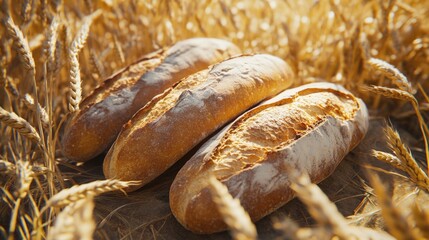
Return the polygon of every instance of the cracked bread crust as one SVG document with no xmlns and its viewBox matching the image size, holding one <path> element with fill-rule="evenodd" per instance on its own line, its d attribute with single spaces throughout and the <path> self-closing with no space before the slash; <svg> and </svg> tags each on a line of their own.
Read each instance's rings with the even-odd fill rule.
<svg viewBox="0 0 429 240">
<path fill-rule="evenodd" d="M 245 113 L 207 142 L 201 148 L 185 165 L 178 173 L 170 189 L 170 204 L 173 214 L 183 226 L 196 233 L 211 233 L 224 230 L 226 227 L 212 200 L 208 187 L 209 176 L 213 175 L 227 186 L 232 196 L 239 199 L 243 207 L 249 214 L 253 221 L 257 221 L 288 202 L 294 197 L 286 171 L 288 167 L 308 172 L 313 182 L 318 183 L 330 175 L 348 152 L 352 150 L 366 134 L 368 126 L 368 114 L 365 104 L 342 87 L 329 83 L 315 83 L 284 91 L 280 94 Z"/>
</svg>

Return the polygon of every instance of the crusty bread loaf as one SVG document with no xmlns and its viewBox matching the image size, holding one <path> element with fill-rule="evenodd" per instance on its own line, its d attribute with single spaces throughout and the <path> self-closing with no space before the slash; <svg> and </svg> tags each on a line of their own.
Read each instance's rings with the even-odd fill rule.
<svg viewBox="0 0 429 240">
<path fill-rule="evenodd" d="M 184 80 L 173 89 L 160 96 L 137 113 L 125 126 L 106 156 L 103 168 L 106 178 L 117 178 L 123 180 L 141 180 L 143 185 L 157 177 L 183 156 L 196 145 L 220 127 L 246 110 L 264 99 L 275 95 L 291 85 L 293 79 L 292 72 L 287 64 L 283 60 L 270 55 L 259 54 L 232 58 L 215 65 L 208 70 L 202 71 Z M 187 86 L 181 87 L 186 82 L 199 82 L 186 91 Z"/>
<path fill-rule="evenodd" d="M 173 85 L 181 79 L 191 74 L 207 68 L 208 66 L 232 56 L 240 54 L 240 50 L 233 44 L 223 40 L 207 38 L 195 38 L 179 42 L 169 48 L 163 49 L 145 56 L 137 62 L 115 74 L 107 80 L 80 104 L 80 111 L 73 115 L 66 126 L 62 139 L 62 149 L 65 156 L 70 159 L 77 161 L 86 161 L 100 154 L 110 146 L 120 131 L 123 124 L 127 122 L 134 114 L 154 97 Z"/>
<path fill-rule="evenodd" d="M 364 136 L 368 127 L 368 114 L 365 104 L 340 86 L 328 83 L 315 83 L 288 90 L 245 113 L 205 143 L 178 173 L 170 189 L 170 204 L 173 214 L 182 225 L 195 233 L 211 233 L 224 230 L 226 226 L 223 221 L 211 197 L 208 186 L 209 177 L 213 175 L 227 187 L 232 196 L 239 199 L 242 205 L 254 222 L 272 212 L 293 198 L 286 170 L 291 167 L 297 171 L 307 171 L 313 182 L 318 183 L 330 175 L 348 152 L 357 145 Z"/>
</svg>

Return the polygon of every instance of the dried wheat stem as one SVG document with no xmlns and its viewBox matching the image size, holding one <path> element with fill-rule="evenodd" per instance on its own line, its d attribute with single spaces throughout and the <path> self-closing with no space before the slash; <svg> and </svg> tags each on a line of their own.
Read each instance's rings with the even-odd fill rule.
<svg viewBox="0 0 429 240">
<path fill-rule="evenodd" d="M 38 112 L 41 120 L 42 124 L 45 128 L 49 126 L 49 117 L 45 109 L 38 103 L 37 102 L 37 106 L 32 96 L 28 94 L 25 94 L 23 98 L 23 101 L 26 106 L 33 111 Z"/>
<path fill-rule="evenodd" d="M 381 181 L 377 175 L 371 174 L 370 179 L 380 207 L 382 215 L 388 230 L 396 239 L 420 239 L 416 232 L 402 213 L 397 207 L 393 204 L 392 199 L 387 193 L 385 188 Z"/>
<path fill-rule="evenodd" d="M 256 229 L 249 216 L 247 212 L 243 208 L 240 204 L 239 200 L 234 198 L 230 195 L 226 186 L 225 186 L 214 177 L 210 177 L 210 182 L 209 187 L 214 201 L 225 222 L 228 226 L 234 239 L 257 239 L 257 234 Z"/>
<path fill-rule="evenodd" d="M 412 92 L 412 88 L 410 83 L 407 79 L 397 68 L 383 60 L 374 58 L 370 58 L 367 62 L 371 69 L 373 70 L 377 70 L 383 74 L 383 76 L 384 76 L 390 80 L 398 87 L 402 90 L 410 93 Z"/>
<path fill-rule="evenodd" d="M 420 233 L 424 238 L 425 239 L 429 239 L 429 210 L 426 206 L 420 207 L 419 207 L 416 203 L 412 209 L 412 215 L 415 222 L 417 228 L 420 232 Z"/>
<path fill-rule="evenodd" d="M 403 166 L 406 171 L 417 184 L 418 186 L 427 191 L 429 191 L 429 179 L 425 172 L 421 169 L 409 151 L 402 142 L 398 133 L 392 128 L 392 127 L 388 126 L 384 129 L 387 137 L 387 141 L 390 148 L 401 161 Z"/>
<path fill-rule="evenodd" d="M 139 184 L 139 181 L 123 181 L 112 179 L 103 180 L 95 181 L 88 183 L 80 185 L 76 185 L 68 189 L 64 189 L 49 199 L 45 207 L 45 208 L 50 207 L 61 207 L 72 203 L 85 198 L 89 196 L 96 196 L 103 193 L 117 190 L 121 190 L 128 187 Z"/>
<path fill-rule="evenodd" d="M 35 74 L 35 64 L 34 59 L 32 54 L 27 40 L 24 36 L 21 30 L 16 26 L 11 17 L 7 17 L 5 21 L 5 25 L 7 33 L 9 34 L 14 41 L 15 46 L 19 56 L 21 60 L 24 64 L 24 66 L 27 70 L 31 71 L 34 76 Z"/>
<path fill-rule="evenodd" d="M 80 200 L 68 206 L 61 211 L 58 215 L 55 221 L 54 225 L 50 230 L 47 238 L 48 240 L 61 239 L 73 239 L 92 240 L 94 231 L 96 227 L 93 217 L 94 204 L 93 197 L 91 196 Z"/>
<path fill-rule="evenodd" d="M 118 40 L 116 35 L 112 36 L 114 37 L 114 42 L 115 50 L 119 57 L 121 61 L 121 63 L 125 63 L 125 59 L 123 51 L 121 46 Z"/>
<path fill-rule="evenodd" d="M 317 185 L 311 183 L 309 176 L 307 174 L 303 174 L 297 175 L 297 173 L 289 174 L 291 182 L 291 187 L 296 193 L 298 197 L 307 207 L 307 209 L 311 215 L 319 224 L 323 225 L 326 229 L 330 229 L 335 235 L 341 238 L 347 238 L 350 234 L 349 228 L 345 219 L 338 210 L 334 203 L 331 202 L 328 198 L 321 190 Z"/>
<path fill-rule="evenodd" d="M 26 120 L 18 116 L 14 113 L 13 112 L 9 112 L 0 107 L 0 121 L 4 123 L 8 126 L 14 129 L 22 135 L 38 143 L 40 143 L 41 140 L 39 135 L 35 129 L 35 128 L 30 125 Z"/>
</svg>

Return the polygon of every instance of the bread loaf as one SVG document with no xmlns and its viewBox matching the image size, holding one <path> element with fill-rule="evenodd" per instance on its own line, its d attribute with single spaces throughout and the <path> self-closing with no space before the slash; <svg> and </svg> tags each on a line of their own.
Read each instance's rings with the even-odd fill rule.
<svg viewBox="0 0 429 240">
<path fill-rule="evenodd" d="M 318 183 L 330 175 L 348 152 L 357 145 L 367 132 L 368 124 L 368 114 L 365 104 L 340 86 L 328 83 L 316 83 L 285 91 L 245 113 L 205 143 L 178 173 L 170 189 L 170 204 L 172 212 L 179 222 L 188 229 L 197 233 L 211 233 L 224 230 L 226 226 L 223 221 L 211 197 L 208 186 L 209 176 L 213 175 L 226 186 L 233 197 L 238 198 L 253 221 L 257 221 L 283 205 L 294 197 L 286 171 L 291 167 L 297 171 L 305 171 L 310 175 L 312 182 Z"/>
<path fill-rule="evenodd" d="M 239 49 L 234 44 L 222 40 L 207 38 L 196 38 L 179 42 L 169 48 L 163 49 L 145 56 L 137 62 L 122 70 L 108 79 L 80 104 L 80 111 L 72 117 L 66 126 L 62 139 L 62 147 L 64 155 L 68 158 L 77 161 L 86 161 L 98 155 L 108 149 L 120 131 L 123 124 L 127 122 L 134 114 L 154 97 L 173 85 L 184 77 L 204 69 L 215 63 L 240 53 Z"/>
<path fill-rule="evenodd" d="M 106 156 L 103 168 L 106 178 L 115 178 L 123 180 L 141 180 L 143 185 L 157 177 L 183 156 L 196 145 L 220 127 L 246 110 L 264 99 L 277 94 L 291 85 L 293 79 L 292 72 L 287 64 L 282 60 L 271 55 L 259 54 L 233 58 L 215 65 L 208 70 L 202 71 L 184 80 L 173 89 L 160 96 L 137 113 L 125 126 Z M 195 82 L 194 87 L 185 86 L 189 82 Z"/>
</svg>

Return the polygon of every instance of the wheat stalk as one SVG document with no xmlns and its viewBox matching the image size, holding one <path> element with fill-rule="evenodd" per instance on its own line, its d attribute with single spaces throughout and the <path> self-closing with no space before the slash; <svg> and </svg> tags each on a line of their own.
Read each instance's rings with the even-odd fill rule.
<svg viewBox="0 0 429 240">
<path fill-rule="evenodd" d="M 55 221 L 54 225 L 50 230 L 47 238 L 48 240 L 63 239 L 70 239 L 93 240 L 93 233 L 96 227 L 93 217 L 94 204 L 93 197 L 89 195 L 89 197 L 79 200 L 63 209 L 58 215 Z"/>
<path fill-rule="evenodd" d="M 296 193 L 298 197 L 307 207 L 307 209 L 311 215 L 319 224 L 323 225 L 326 229 L 330 229 L 335 235 L 341 238 L 348 238 L 350 234 L 347 223 L 345 219 L 339 212 L 337 208 L 327 197 L 320 189 L 317 185 L 311 183 L 309 176 L 306 174 L 288 173 L 289 177 L 291 181 L 291 187 Z M 287 172 L 291 172 L 291 170 Z"/>
<path fill-rule="evenodd" d="M 298 228 L 295 226 L 290 226 L 290 221 L 285 223 L 277 223 L 277 229 L 282 228 L 286 229 L 281 231 L 287 231 L 289 232 L 285 235 L 297 240 L 312 239 L 354 239 L 352 240 L 361 239 L 393 239 L 390 235 L 382 231 L 377 231 L 369 228 L 352 226 L 349 225 L 343 215 L 339 212 L 337 208 L 316 184 L 312 184 L 308 174 L 301 174 L 295 170 L 289 167 L 285 167 L 291 182 L 291 188 L 296 192 L 297 196 L 307 207 L 307 209 L 313 218 L 317 221 L 320 226 L 315 228 Z"/>
<path fill-rule="evenodd" d="M 417 99 L 411 94 L 405 91 L 384 87 L 376 86 L 373 86 L 369 87 L 361 87 L 361 89 L 378 94 L 380 94 L 386 97 L 398 99 L 407 101 L 411 102 L 418 119 L 420 129 L 422 133 L 425 145 L 426 160 L 428 164 L 428 172 L 429 170 L 429 145 L 427 137 L 429 136 L 429 129 L 424 120 L 421 114 L 419 109 L 419 105 Z"/>
<path fill-rule="evenodd" d="M 61 207 L 72 203 L 85 198 L 89 196 L 96 196 L 100 194 L 112 191 L 119 190 L 132 186 L 137 185 L 141 182 L 137 181 L 122 181 L 114 179 L 109 179 L 105 180 L 100 180 L 80 185 L 76 185 L 68 189 L 64 189 L 50 198 L 47 202 L 45 208 L 52 207 Z"/>
<path fill-rule="evenodd" d="M 412 92 L 412 88 L 410 83 L 404 75 L 396 68 L 392 65 L 383 60 L 375 58 L 370 58 L 367 62 L 371 69 L 373 70 L 377 70 L 382 73 L 385 77 L 392 81 L 397 87 L 404 91 L 410 92 L 411 93 Z"/>
<path fill-rule="evenodd" d="M 422 239 L 419 235 L 411 225 L 407 219 L 399 209 L 393 204 L 392 199 L 387 193 L 385 188 L 378 176 L 374 174 L 370 174 L 370 180 L 373 186 L 374 191 L 378 200 L 379 206 L 381 210 L 382 215 L 388 230 L 396 239 Z"/>
<path fill-rule="evenodd" d="M 385 129 L 385 131 L 389 148 L 393 151 L 400 161 L 403 169 L 410 175 L 414 182 L 416 182 L 418 186 L 427 191 L 429 191 L 429 179 L 425 172 L 421 169 L 409 151 L 402 142 L 398 133 L 391 127 L 387 126 Z"/>
<path fill-rule="evenodd" d="M 22 135 L 38 143 L 40 143 L 41 140 L 39 135 L 35 129 L 35 128 L 30 125 L 26 120 L 18 116 L 13 112 L 9 112 L 0 107 L 0 121 L 4 123 L 8 126 L 14 129 Z"/>
<path fill-rule="evenodd" d="M 32 74 L 35 75 L 35 64 L 34 59 L 32 54 L 27 40 L 24 36 L 22 32 L 15 24 L 12 18 L 8 16 L 4 22 L 6 29 L 6 30 L 9 35 L 14 41 L 15 47 L 18 54 L 26 69 L 27 70 L 31 71 Z"/>
<path fill-rule="evenodd" d="M 412 209 L 412 215 L 415 222 L 417 228 L 420 232 L 420 233 L 424 238 L 425 239 L 429 239 L 429 209 L 425 206 L 422 208 L 415 204 Z"/>
<path fill-rule="evenodd" d="M 239 199 L 234 199 L 229 193 L 227 187 L 220 182 L 213 176 L 211 176 L 209 182 L 209 186 L 213 201 L 216 203 L 217 208 L 221 214 L 225 222 L 230 229 L 232 234 L 233 238 L 238 240 L 253 239 L 257 239 L 257 234 L 256 229 L 249 216 L 247 212 L 243 208 L 240 204 Z"/>
</svg>

